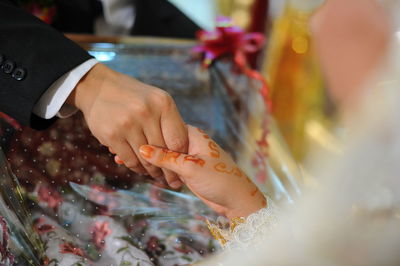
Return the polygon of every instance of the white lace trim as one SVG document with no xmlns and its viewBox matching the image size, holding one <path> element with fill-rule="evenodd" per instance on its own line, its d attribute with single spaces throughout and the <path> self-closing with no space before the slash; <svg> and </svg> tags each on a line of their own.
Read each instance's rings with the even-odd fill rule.
<svg viewBox="0 0 400 266">
<path fill-rule="evenodd" d="M 227 249 L 245 249 L 251 246 L 255 245 L 271 232 L 278 223 L 278 210 L 274 203 L 268 197 L 267 199 L 268 203 L 267 207 L 262 209 L 257 212 L 252 214 L 246 218 L 244 223 L 238 224 L 233 230 L 229 239 L 224 248 Z"/>
</svg>

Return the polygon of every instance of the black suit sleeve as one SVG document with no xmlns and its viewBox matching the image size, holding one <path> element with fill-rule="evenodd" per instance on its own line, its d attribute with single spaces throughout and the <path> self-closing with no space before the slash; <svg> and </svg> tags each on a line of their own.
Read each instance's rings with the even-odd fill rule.
<svg viewBox="0 0 400 266">
<path fill-rule="evenodd" d="M 56 30 L 20 8 L 9 0 L 0 0 L 0 104 L 0 111 L 4 112 L 17 120 L 21 123 L 36 128 L 41 128 L 46 127 L 49 121 L 39 118 L 32 114 L 32 109 L 43 93 L 61 76 L 92 57 L 87 52 L 76 44 L 69 40 Z"/>
</svg>

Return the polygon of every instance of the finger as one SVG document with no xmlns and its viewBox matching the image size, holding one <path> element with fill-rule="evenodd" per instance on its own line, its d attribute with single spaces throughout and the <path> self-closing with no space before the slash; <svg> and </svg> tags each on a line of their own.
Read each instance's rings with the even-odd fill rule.
<svg viewBox="0 0 400 266">
<path fill-rule="evenodd" d="M 130 146 L 137 156 L 141 165 L 145 168 L 148 174 L 154 178 L 161 178 L 163 175 L 161 169 L 151 164 L 145 160 L 140 156 L 139 148 L 140 146 L 148 143 L 147 139 L 146 138 L 143 133 L 137 133 L 134 135 L 130 135 L 130 137 L 128 140 Z"/>
<path fill-rule="evenodd" d="M 132 171 L 137 173 L 138 174 L 143 175 L 141 174 L 145 175 L 148 174 L 146 170 L 145 169 L 142 165 L 137 166 L 139 167 L 128 168 Z M 124 161 L 121 160 L 117 154 L 114 158 L 114 160 L 117 164 L 121 165 L 125 165 Z"/>
<path fill-rule="evenodd" d="M 146 173 L 146 171 L 141 165 L 139 160 L 136 155 L 132 150 L 130 146 L 127 142 L 116 142 L 112 144 L 112 150 L 116 152 L 117 156 L 114 157 L 115 162 L 118 164 L 123 164 L 134 172 L 142 174 Z"/>
<path fill-rule="evenodd" d="M 170 150 L 175 151 L 183 153 L 187 153 L 189 144 L 187 127 L 186 126 L 182 119 L 174 102 L 171 103 L 171 108 L 168 109 L 168 111 L 161 114 L 161 129 L 162 133 L 166 146 Z"/>
<path fill-rule="evenodd" d="M 121 165 L 125 163 L 120 159 L 120 158 L 117 154 L 114 158 L 114 160 L 117 164 Z"/>
<path fill-rule="evenodd" d="M 142 165 L 137 166 L 139 167 L 129 168 L 129 169 L 139 174 L 148 174 L 146 170 L 144 169 Z M 121 160 L 117 154 L 114 158 L 114 160 L 117 164 L 121 165 L 125 165 L 124 161 Z"/>
<path fill-rule="evenodd" d="M 218 144 L 209 137 L 206 132 L 201 129 L 195 127 L 190 125 L 188 125 L 188 132 L 190 140 L 189 147 L 190 154 L 198 154 L 205 155 L 209 156 L 213 158 L 220 158 L 224 152 L 223 149 L 220 148 Z"/>
<path fill-rule="evenodd" d="M 208 143 L 213 140 L 208 136 L 206 132 L 199 128 L 189 125 L 187 125 L 188 132 L 190 140 L 189 145 L 190 154 L 208 154 L 209 149 L 208 148 Z"/>
<path fill-rule="evenodd" d="M 143 158 L 150 163 L 159 167 L 165 168 L 170 170 L 176 173 L 185 181 L 186 178 L 203 169 L 206 165 L 206 161 L 198 156 L 189 155 L 149 145 L 145 145 L 140 147 L 140 153 Z"/>
<path fill-rule="evenodd" d="M 148 144 L 160 147 L 165 147 L 166 149 L 166 145 L 161 132 L 161 128 L 159 123 L 154 123 L 149 125 L 144 128 L 145 135 L 148 142 Z M 171 187 L 176 189 L 182 186 L 183 184 L 175 173 L 166 169 L 162 169 L 165 179 L 170 187 Z"/>
</svg>

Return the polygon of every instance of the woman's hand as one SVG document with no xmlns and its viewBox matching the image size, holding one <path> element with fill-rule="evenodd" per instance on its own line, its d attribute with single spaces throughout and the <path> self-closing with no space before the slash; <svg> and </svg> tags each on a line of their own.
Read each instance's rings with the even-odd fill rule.
<svg viewBox="0 0 400 266">
<path fill-rule="evenodd" d="M 254 212 L 266 206 L 266 200 L 264 196 L 255 185 L 237 166 L 230 156 L 223 150 L 207 135 L 201 130 L 189 125 L 188 129 L 189 139 L 189 145 L 188 154 L 180 153 L 154 146 L 147 145 L 141 146 L 140 151 L 142 158 L 152 164 L 161 168 L 168 169 L 178 174 L 180 178 L 188 187 L 196 195 L 215 211 L 230 218 L 237 217 L 245 217 Z"/>
</svg>

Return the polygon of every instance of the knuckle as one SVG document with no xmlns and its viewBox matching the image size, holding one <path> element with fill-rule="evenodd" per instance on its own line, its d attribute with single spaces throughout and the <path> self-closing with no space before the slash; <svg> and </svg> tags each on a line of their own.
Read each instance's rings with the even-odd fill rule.
<svg viewBox="0 0 400 266">
<path fill-rule="evenodd" d="M 156 151 L 153 157 L 153 161 L 154 165 L 152 166 L 157 165 L 161 167 L 164 165 L 165 165 L 166 161 L 164 159 L 166 155 L 166 153 L 164 151 L 160 150 L 158 151 Z"/>
<path fill-rule="evenodd" d="M 144 163 L 144 166 L 147 171 L 152 175 L 159 176 L 161 173 L 161 169 L 155 166 L 148 163 Z"/>
<path fill-rule="evenodd" d="M 141 174 L 145 174 L 146 172 L 143 168 L 139 167 L 135 167 L 133 168 L 129 168 L 130 170 L 136 173 Z"/>
<path fill-rule="evenodd" d="M 140 166 L 139 162 L 137 160 L 133 160 L 131 159 L 127 162 L 125 162 L 125 166 L 128 168 L 133 169 L 139 168 Z"/>
<path fill-rule="evenodd" d="M 97 140 L 98 140 L 100 144 L 106 147 L 112 147 L 109 145 L 109 141 L 103 136 L 95 136 Z"/>
<path fill-rule="evenodd" d="M 177 178 L 177 174 L 174 172 L 170 170 L 164 169 L 163 170 L 163 171 L 165 175 L 166 178 Z"/>
<path fill-rule="evenodd" d="M 156 178 L 161 178 L 163 176 L 161 171 L 156 169 L 153 171 L 148 170 L 148 173 L 152 176 Z"/>
<path fill-rule="evenodd" d="M 174 138 L 168 141 L 168 146 L 171 150 L 185 152 L 186 148 L 188 144 L 187 140 L 186 140 L 182 138 Z"/>
<path fill-rule="evenodd" d="M 104 142 L 109 142 L 117 139 L 117 132 L 111 128 L 104 130 L 102 135 L 104 136 L 103 139 L 107 141 Z"/>
<path fill-rule="evenodd" d="M 133 124 L 133 118 L 132 120 L 129 116 L 125 115 L 126 116 L 121 116 L 118 118 L 118 122 L 117 122 L 119 126 L 120 127 L 125 129 L 130 128 Z"/>
<path fill-rule="evenodd" d="M 172 173 L 166 173 L 165 176 L 166 181 L 169 183 L 179 180 L 178 176 L 176 174 Z"/>
<path fill-rule="evenodd" d="M 167 108 L 166 109 L 171 107 L 173 103 L 173 99 L 172 98 L 167 92 L 160 89 L 158 89 L 153 92 L 150 97 L 151 102 L 159 107 L 163 108 Z"/>
<path fill-rule="evenodd" d="M 151 113 L 150 109 L 148 105 L 142 102 L 139 102 L 132 105 L 132 109 L 133 113 L 134 113 L 143 118 L 149 117 Z"/>
<path fill-rule="evenodd" d="M 143 162 L 143 166 L 148 170 L 151 171 L 153 171 L 158 168 L 156 167 L 150 163 L 148 162 Z"/>
</svg>

